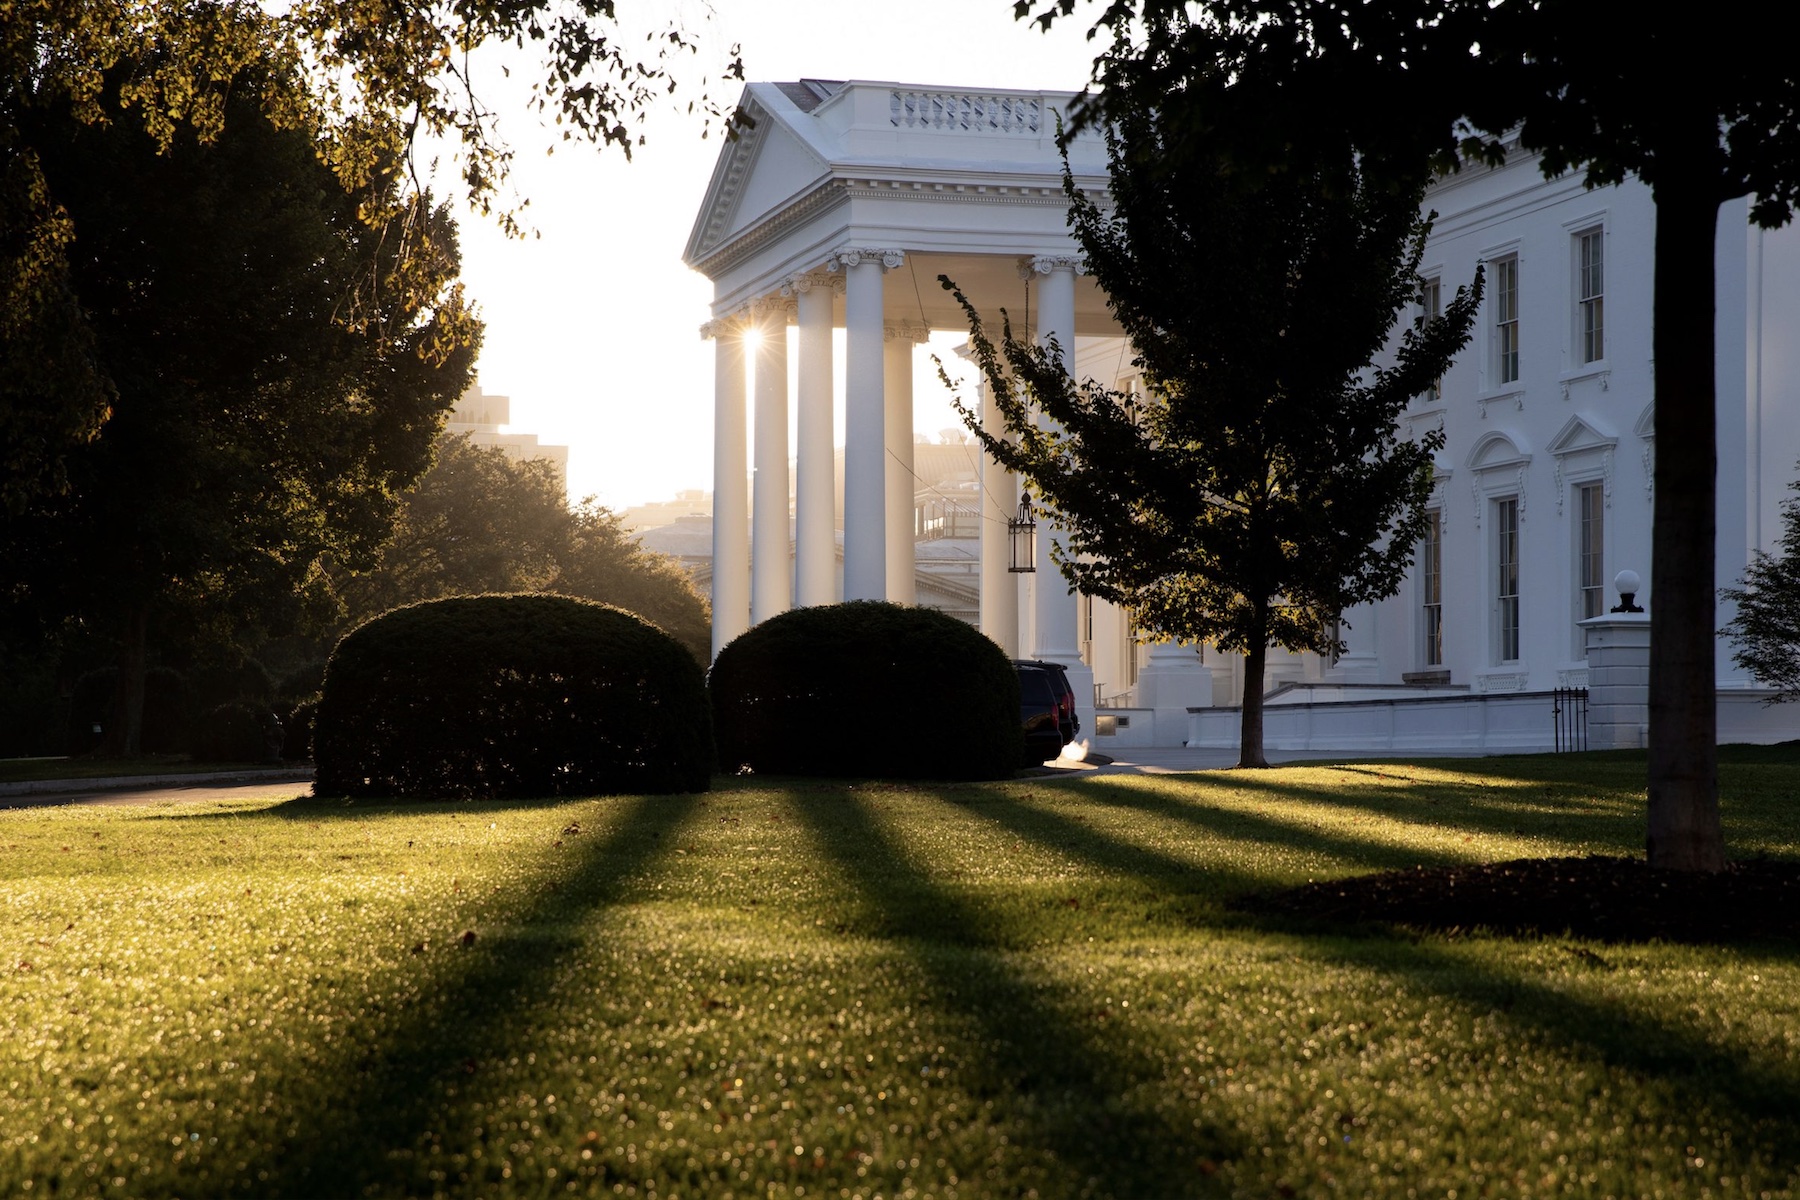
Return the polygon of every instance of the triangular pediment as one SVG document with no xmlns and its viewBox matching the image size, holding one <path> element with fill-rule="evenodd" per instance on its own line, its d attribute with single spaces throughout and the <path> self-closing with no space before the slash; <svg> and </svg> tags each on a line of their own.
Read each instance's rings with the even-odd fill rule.
<svg viewBox="0 0 1800 1200">
<path fill-rule="evenodd" d="M 1495 430 L 1480 438 L 1472 449 L 1468 459 L 1468 465 L 1471 470 L 1478 471 L 1523 466 L 1529 462 L 1531 456 L 1523 447 L 1522 443 L 1507 433 Z"/>
<path fill-rule="evenodd" d="M 1618 439 L 1597 422 L 1577 413 L 1569 419 L 1549 444 L 1547 448 L 1552 455 L 1561 456 L 1591 450 L 1616 448 Z"/>
<path fill-rule="evenodd" d="M 829 163 L 794 126 L 796 121 L 814 121 L 778 92 L 767 92 L 757 84 L 741 100 L 739 110 L 747 122 L 722 149 L 683 258 L 695 266 L 736 235 L 778 211 L 830 173 Z"/>
</svg>

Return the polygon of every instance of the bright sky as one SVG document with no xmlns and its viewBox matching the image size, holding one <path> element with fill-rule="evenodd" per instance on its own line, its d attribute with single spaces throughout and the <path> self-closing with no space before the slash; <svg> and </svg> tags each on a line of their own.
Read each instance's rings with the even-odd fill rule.
<svg viewBox="0 0 1800 1200">
<path fill-rule="evenodd" d="M 483 390 L 512 397 L 512 430 L 570 446 L 569 481 L 572 499 L 592 494 L 614 509 L 671 497 L 681 488 L 711 489 L 713 353 L 697 329 L 710 315 L 711 283 L 680 260 L 721 146 L 717 135 L 701 141 L 699 119 L 674 112 L 657 113 L 629 163 L 620 152 L 566 141 L 545 157 L 554 136 L 503 87 L 492 96 L 516 155 L 514 185 L 530 202 L 525 216 L 540 236 L 524 241 L 505 239 L 490 219 L 462 217 L 463 276 L 488 325 L 478 373 Z M 1010 0 L 716 0 L 714 19 L 699 30 L 715 44 L 741 43 L 748 77 L 755 81 L 836 78 L 958 86 L 1077 90 L 1085 83 L 1094 49 L 1083 37 L 1090 6 L 1049 35 L 1012 20 Z M 923 363 L 916 366 L 916 428 L 932 435 L 958 423 L 941 386 Z M 960 339 L 938 333 L 929 349 L 946 350 Z M 724 98 L 734 102 L 740 85 L 732 84 Z M 625 0 L 621 12 L 646 0 Z"/>
</svg>

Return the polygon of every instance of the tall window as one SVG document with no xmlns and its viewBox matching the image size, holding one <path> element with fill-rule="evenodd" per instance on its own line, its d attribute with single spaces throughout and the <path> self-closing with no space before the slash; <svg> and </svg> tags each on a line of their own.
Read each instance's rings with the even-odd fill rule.
<svg viewBox="0 0 1800 1200">
<path fill-rule="evenodd" d="M 1515 497 L 1497 501 L 1495 505 L 1496 555 L 1496 640 L 1499 659 L 1506 662 L 1520 658 L 1520 613 L 1518 501 Z"/>
<path fill-rule="evenodd" d="M 1520 376 L 1519 362 L 1518 271 L 1518 258 L 1514 256 L 1497 261 L 1494 265 L 1494 331 L 1496 354 L 1497 380 L 1502 385 L 1516 382 Z"/>
<path fill-rule="evenodd" d="M 1496 378 L 1503 383 L 1516 383 L 1519 378 L 1519 259 L 1515 256 L 1494 263 L 1494 353 L 1496 357 Z"/>
<path fill-rule="evenodd" d="M 1579 485 L 1576 489 L 1576 509 L 1579 521 L 1577 553 L 1578 603 L 1577 610 L 1581 619 L 1602 615 L 1604 611 L 1604 503 L 1602 486 L 1597 483 Z"/>
<path fill-rule="evenodd" d="M 1427 515 L 1426 531 L 1420 548 L 1420 569 L 1423 643 L 1423 663 L 1427 666 L 1442 665 L 1442 519 L 1440 510 L 1430 510 Z"/>
<path fill-rule="evenodd" d="M 1577 300 L 1578 340 L 1582 363 L 1590 363 L 1603 359 L 1605 355 L 1604 326 L 1604 230 L 1594 229 L 1577 235 Z"/>
<path fill-rule="evenodd" d="M 1421 317 L 1421 326 L 1427 325 L 1441 316 L 1441 291 L 1439 278 L 1432 278 L 1422 281 L 1420 297 Z M 1433 380 L 1432 384 L 1421 397 L 1422 400 L 1433 401 L 1441 400 L 1442 394 L 1442 381 L 1440 377 Z"/>
</svg>

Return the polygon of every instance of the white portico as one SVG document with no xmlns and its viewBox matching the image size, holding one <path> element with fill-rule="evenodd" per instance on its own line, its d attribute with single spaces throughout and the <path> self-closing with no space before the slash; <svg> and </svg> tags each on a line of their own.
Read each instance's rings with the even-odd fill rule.
<svg viewBox="0 0 1800 1200">
<path fill-rule="evenodd" d="M 1118 336 L 1102 295 L 1079 271 L 1078 248 L 1070 236 L 1055 138 L 1069 93 L 955 91 L 880 83 L 811 81 L 750 84 L 740 106 L 753 123 L 722 152 L 684 259 L 715 282 L 712 318 L 701 331 L 714 342 L 716 361 L 713 599 L 715 652 L 748 627 L 788 608 L 851 599 L 913 600 L 912 350 L 934 329 L 967 331 L 967 321 L 938 276 L 953 278 L 997 331 L 1001 312 L 1062 347 L 1073 370 L 1076 337 Z M 1090 730 L 1093 672 L 1082 662 L 1077 602 L 1048 558 L 1050 538 L 1041 536 L 1032 603 L 1020 645 L 1016 579 L 1007 573 L 1004 514 L 1017 506 L 1018 486 L 990 464 L 983 474 L 982 628 L 1013 653 L 1067 664 Z M 842 586 L 837 583 L 833 475 L 834 337 L 843 328 L 844 444 Z M 1106 185 L 1104 145 L 1092 135 L 1075 140 L 1069 155 L 1077 186 L 1098 195 Z M 795 445 L 789 447 L 789 371 L 795 372 Z M 797 326 L 790 364 L 788 326 Z"/>
</svg>

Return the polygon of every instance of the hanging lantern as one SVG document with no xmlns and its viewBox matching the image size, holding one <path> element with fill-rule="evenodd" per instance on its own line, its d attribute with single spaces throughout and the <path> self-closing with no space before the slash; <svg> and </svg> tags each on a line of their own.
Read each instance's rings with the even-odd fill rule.
<svg viewBox="0 0 1800 1200">
<path fill-rule="evenodd" d="M 1017 516 L 1008 520 L 1008 528 L 1010 548 L 1009 573 L 1035 573 L 1036 535 L 1036 523 L 1031 512 L 1028 494 L 1022 494 Z"/>
</svg>

